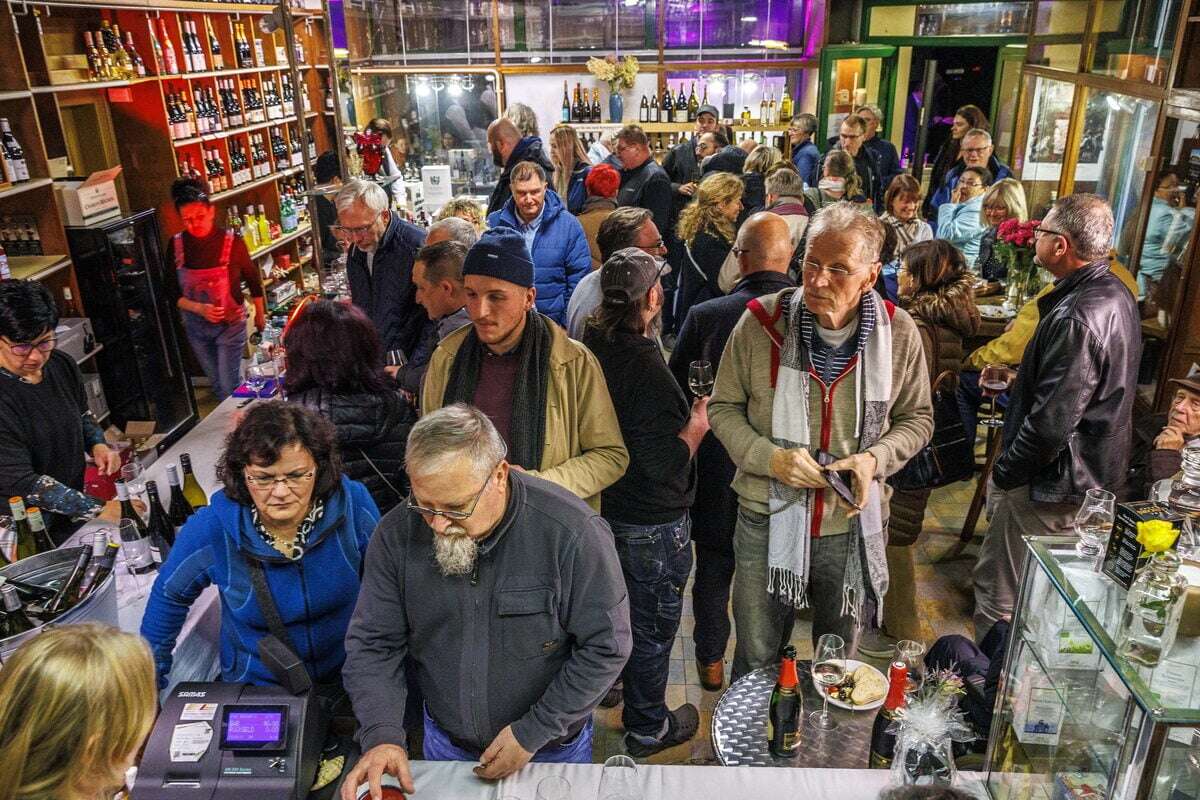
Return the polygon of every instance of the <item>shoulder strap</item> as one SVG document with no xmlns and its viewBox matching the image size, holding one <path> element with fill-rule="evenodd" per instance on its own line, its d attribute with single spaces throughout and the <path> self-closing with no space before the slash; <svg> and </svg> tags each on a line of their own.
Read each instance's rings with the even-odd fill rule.
<svg viewBox="0 0 1200 800">
<path fill-rule="evenodd" d="M 174 258 L 176 269 L 183 269 L 185 265 L 184 245 L 181 232 L 176 234 L 172 237 Z"/>
<path fill-rule="evenodd" d="M 781 297 L 773 314 L 769 314 L 758 298 L 752 298 L 746 305 L 747 309 L 751 312 L 761 325 L 772 343 L 771 356 L 771 386 L 776 386 L 783 339 L 775 327 L 782 313 L 786 299 Z"/>
<path fill-rule="evenodd" d="M 290 649 L 299 661 L 299 653 L 287 630 L 268 586 L 264 568 L 261 562 L 252 556 L 245 559 L 249 567 L 251 581 L 256 601 L 270 631 L 279 641 Z"/>
<path fill-rule="evenodd" d="M 359 448 L 360 453 L 374 471 L 384 483 L 398 498 L 403 499 L 404 495 L 393 485 L 370 457 L 368 456 L 363 448 Z"/>
<path fill-rule="evenodd" d="M 232 230 L 226 230 L 223 245 L 219 266 L 227 268 L 230 262 L 231 250 L 234 239 L 234 234 Z"/>
</svg>

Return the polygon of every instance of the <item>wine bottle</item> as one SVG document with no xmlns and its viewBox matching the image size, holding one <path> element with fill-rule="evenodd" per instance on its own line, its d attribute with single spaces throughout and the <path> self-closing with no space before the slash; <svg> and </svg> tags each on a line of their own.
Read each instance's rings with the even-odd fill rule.
<svg viewBox="0 0 1200 800">
<path fill-rule="evenodd" d="M 797 671 L 795 660 L 796 651 L 794 647 L 788 645 L 781 660 L 778 680 L 770 698 L 768 720 L 768 749 L 774 757 L 787 758 L 794 754 L 800 743 L 800 726 L 802 703 L 799 693 Z"/>
<path fill-rule="evenodd" d="M 215 33 L 211 23 L 211 18 L 207 15 L 204 17 L 206 30 L 209 42 L 209 47 L 212 57 L 214 70 L 224 70 L 223 58 L 219 40 Z"/>
<path fill-rule="evenodd" d="M 183 495 L 194 510 L 208 505 L 208 497 L 196 479 L 193 472 L 189 454 L 185 453 L 180 456 L 180 465 L 183 476 Z"/>
<path fill-rule="evenodd" d="M 31 530 L 23 500 L 20 496 L 13 496 L 9 501 L 15 533 L 15 560 L 20 560 L 37 554 L 38 550 Z"/>
<path fill-rule="evenodd" d="M 4 613 L 0 618 L 0 640 L 33 630 L 35 626 L 26 614 L 15 587 L 4 585 L 0 587 L 0 605 Z"/>
<path fill-rule="evenodd" d="M 782 91 L 782 98 L 780 108 L 780 124 L 785 125 L 789 124 L 793 115 L 793 105 L 791 97 L 785 84 Z"/>
<path fill-rule="evenodd" d="M 650 99 L 649 116 L 648 121 L 657 123 L 661 121 L 661 110 L 659 104 L 657 93 L 653 93 Z"/>
<path fill-rule="evenodd" d="M 112 570 L 119 547 L 114 543 L 109 542 L 106 531 L 97 531 L 93 536 L 91 555 L 91 560 L 70 599 L 72 605 L 79 603 L 94 591 L 107 577 Z"/>
<path fill-rule="evenodd" d="M 683 83 L 679 83 L 679 90 L 675 105 L 675 114 L 674 121 L 677 123 L 686 123 L 688 120 L 688 102 L 683 90 Z"/>
<path fill-rule="evenodd" d="M 89 81 L 98 81 L 102 79 L 101 62 L 99 52 L 95 45 L 91 31 L 85 30 L 83 33 L 85 45 L 85 55 L 88 65 Z"/>
<path fill-rule="evenodd" d="M 564 79 L 564 87 L 560 120 L 562 122 L 567 123 L 571 121 L 571 106 L 570 97 L 568 89 L 568 82 Z"/>
<path fill-rule="evenodd" d="M 904 663 L 897 661 L 890 664 L 888 694 L 874 721 L 869 752 L 869 768 L 889 768 L 895 752 L 896 733 L 890 729 L 905 701 L 904 693 L 907 681 L 907 669 Z"/>
<path fill-rule="evenodd" d="M 752 117 L 750 111 L 749 106 L 744 106 L 743 111 L 741 114 L 741 119 L 742 125 L 747 126 L 751 124 Z"/>
<path fill-rule="evenodd" d="M 161 44 L 163 55 L 163 63 L 166 73 L 172 75 L 179 74 L 179 67 L 174 47 L 168 32 L 165 18 L 160 17 L 159 20 L 161 35 Z"/>
<path fill-rule="evenodd" d="M 687 122 L 695 122 L 698 116 L 699 102 L 695 93 L 695 86 L 694 81 L 691 83 L 690 94 L 687 101 Z"/>
<path fill-rule="evenodd" d="M 778 110 L 775 94 L 772 92 L 768 106 L 768 113 L 767 124 L 774 126 L 779 122 L 777 114 Z"/>
<path fill-rule="evenodd" d="M 0 150 L 6 163 L 7 173 L 11 183 L 23 182 L 31 179 L 24 153 L 12 132 L 8 118 L 0 116 Z"/>
<path fill-rule="evenodd" d="M 674 122 L 674 103 L 669 86 L 665 86 L 663 93 L 663 97 L 660 105 L 662 121 L 669 123 Z"/>
<path fill-rule="evenodd" d="M 131 32 L 126 31 L 124 35 L 124 48 L 132 64 L 137 77 L 147 77 L 147 72 L 144 60 L 137 51 Z"/>
<path fill-rule="evenodd" d="M 67 578 L 45 607 L 47 614 L 56 615 L 61 613 L 69 608 L 68 599 L 75 594 L 92 557 L 92 550 L 85 548 L 80 548 L 80 552 L 72 569 Z"/>
<path fill-rule="evenodd" d="M 639 122 L 646 123 L 650 121 L 650 108 L 649 103 L 645 94 L 644 93 L 641 97 L 639 109 Z"/>
<path fill-rule="evenodd" d="M 765 93 L 760 102 L 759 111 L 759 126 L 765 126 L 768 124 L 768 103 Z"/>
<path fill-rule="evenodd" d="M 166 512 L 162 505 L 158 494 L 157 485 L 153 482 L 148 482 L 146 487 L 149 510 L 148 520 L 146 525 L 149 535 L 151 552 L 155 561 L 160 564 L 166 560 L 174 543 L 174 529 L 168 520 Z"/>
<path fill-rule="evenodd" d="M 147 535 L 146 525 L 141 516 L 134 506 L 127 487 L 124 481 L 115 480 L 116 497 L 119 502 L 121 515 L 121 519 L 128 519 L 132 521 L 138 529 L 143 537 Z"/>
<path fill-rule="evenodd" d="M 601 118 L 600 95 L 600 90 L 597 88 L 593 90 L 593 100 L 591 108 L 592 118 L 592 122 L 595 124 L 601 124 Z M 620 122 L 620 120 L 615 120 L 616 122 Z"/>
<path fill-rule="evenodd" d="M 169 494 L 169 503 L 167 511 L 168 519 L 174 530 L 176 536 L 180 528 L 184 525 L 194 512 L 193 508 L 185 497 L 176 465 L 169 465 L 167 469 L 168 481 L 170 487 Z"/>
<path fill-rule="evenodd" d="M 37 548 L 37 552 L 50 552 L 57 547 L 49 535 L 40 509 L 36 507 L 30 507 L 26 510 L 32 538 Z"/>
</svg>

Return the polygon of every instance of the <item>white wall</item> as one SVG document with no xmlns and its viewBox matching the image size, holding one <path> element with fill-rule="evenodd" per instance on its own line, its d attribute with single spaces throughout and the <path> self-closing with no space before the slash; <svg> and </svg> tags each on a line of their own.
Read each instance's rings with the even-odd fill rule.
<svg viewBox="0 0 1200 800">
<path fill-rule="evenodd" d="M 508 105 L 519 101 L 530 106 L 537 115 L 542 138 L 546 139 L 550 131 L 560 120 L 563 81 L 567 82 L 569 91 L 573 93 L 576 83 L 587 89 L 590 95 L 592 89 L 599 87 L 602 121 L 608 123 L 609 91 L 607 85 L 583 69 L 578 73 L 567 74 L 513 75 L 505 77 L 505 100 Z M 637 122 L 640 98 L 643 93 L 648 97 L 657 90 L 657 75 L 651 71 L 637 74 L 634 87 L 621 92 L 624 102 L 625 121 Z"/>
</svg>

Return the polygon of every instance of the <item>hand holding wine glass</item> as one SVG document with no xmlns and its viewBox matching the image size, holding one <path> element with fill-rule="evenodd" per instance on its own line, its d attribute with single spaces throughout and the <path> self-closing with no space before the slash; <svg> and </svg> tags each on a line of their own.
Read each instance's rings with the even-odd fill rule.
<svg viewBox="0 0 1200 800">
<path fill-rule="evenodd" d="M 689 363 L 688 382 L 689 388 L 696 398 L 711 395 L 715 379 L 711 362 L 698 360 Z"/>
<path fill-rule="evenodd" d="M 814 684 L 823 699 L 822 711 L 814 711 L 809 717 L 810 722 L 819 729 L 828 731 L 837 728 L 838 724 L 828 710 L 828 691 L 843 682 L 846 674 L 845 642 L 838 634 L 823 634 L 817 642 L 812 661 L 811 672 Z"/>
<path fill-rule="evenodd" d="M 990 399 L 991 403 L 989 416 L 982 419 L 981 424 L 990 427 L 1003 427 L 1003 419 L 997 415 L 996 401 L 998 396 L 1008 389 L 1015 375 L 1015 371 L 1004 364 L 987 364 L 980 373 L 979 384 L 982 397 Z"/>
</svg>

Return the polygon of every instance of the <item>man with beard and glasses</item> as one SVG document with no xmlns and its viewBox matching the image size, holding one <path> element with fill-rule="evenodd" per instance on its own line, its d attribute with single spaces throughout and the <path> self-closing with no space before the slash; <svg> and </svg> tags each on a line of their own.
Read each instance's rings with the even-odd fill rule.
<svg viewBox="0 0 1200 800">
<path fill-rule="evenodd" d="M 592 710 L 623 668 L 631 650 L 629 604 L 612 533 L 603 518 L 562 487 L 509 467 L 502 438 L 485 413 L 463 403 L 430 412 L 415 425 L 407 441 L 406 467 L 413 491 L 406 507 L 399 507 L 382 519 L 367 552 L 362 589 L 345 639 L 348 655 L 343 677 L 361 727 L 359 737 L 364 755 L 343 781 L 342 800 L 354 800 L 356 787 L 366 780 L 375 796 L 383 772 L 396 776 L 406 793 L 414 792 L 402 720 L 406 695 L 402 663 L 409 657 L 425 697 L 424 758 L 432 760 L 479 761 L 475 774 L 490 780 L 507 777 L 531 761 L 585 763 L 592 761 Z"/>
<path fill-rule="evenodd" d="M 535 311 L 534 265 L 521 232 L 503 227 L 486 231 L 468 253 L 462 269 L 467 311 L 472 323 L 444 338 L 434 352 L 424 379 L 420 406 L 425 413 L 456 402 L 471 403 L 490 417 L 508 447 L 512 465 L 565 487 L 599 510 L 600 492 L 620 478 L 628 464 L 628 456 L 600 366 L 593 354 L 547 317 Z"/>
</svg>

